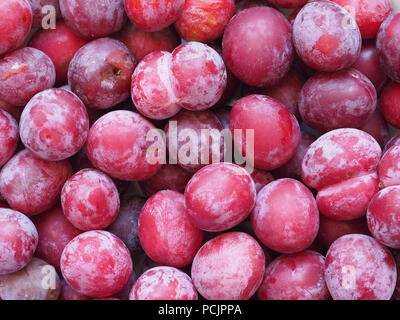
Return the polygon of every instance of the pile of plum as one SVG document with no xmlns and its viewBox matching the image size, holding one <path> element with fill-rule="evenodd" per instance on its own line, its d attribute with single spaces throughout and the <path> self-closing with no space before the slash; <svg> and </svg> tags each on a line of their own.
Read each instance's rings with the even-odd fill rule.
<svg viewBox="0 0 400 320">
<path fill-rule="evenodd" d="M 165 0 L 0 0 L 0 300 L 22 299 L 39 300 L 191 300 L 250 299 L 273 300 L 379 300 L 400 299 L 400 135 L 395 132 L 400 126 L 400 10 L 397 0 Z M 229 139 L 221 136 L 211 145 L 212 135 L 227 131 L 232 137 L 234 158 L 227 154 Z"/>
</svg>

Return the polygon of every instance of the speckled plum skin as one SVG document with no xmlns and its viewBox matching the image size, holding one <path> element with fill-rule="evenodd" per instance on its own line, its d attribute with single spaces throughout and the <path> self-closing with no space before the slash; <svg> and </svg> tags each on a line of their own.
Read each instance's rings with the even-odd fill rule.
<svg viewBox="0 0 400 320">
<path fill-rule="evenodd" d="M 210 47 L 199 42 L 187 42 L 177 47 L 172 54 L 172 58 L 171 71 L 175 82 L 177 97 L 181 106 L 189 110 L 196 111 L 204 110 L 209 108 L 218 102 L 222 96 L 226 87 L 227 81 L 227 73 L 224 61 L 217 51 Z"/>
<path fill-rule="evenodd" d="M 249 87 L 246 93 L 253 94 L 259 94 L 268 96 L 277 100 L 287 107 L 296 117 L 296 118 L 300 119 L 300 116 L 298 108 L 298 104 L 301 90 L 305 82 L 305 80 L 302 75 L 295 71 L 291 70 L 276 84 L 272 86 L 262 87 Z"/>
<path fill-rule="evenodd" d="M 164 51 L 157 51 L 147 55 L 138 65 L 132 76 L 131 93 L 133 101 L 138 111 L 145 116 L 152 119 L 161 120 L 170 118 L 176 114 L 181 110 L 177 96 L 178 94 L 176 90 L 175 83 L 171 73 L 172 57 L 171 53 Z"/>
<path fill-rule="evenodd" d="M 377 142 L 369 134 L 357 129 L 346 128 L 344 129 L 337 129 L 327 133 L 318 138 L 309 148 L 303 160 L 302 167 L 302 177 L 305 184 L 312 188 L 319 190 L 330 185 L 356 177 L 375 173 L 381 156 L 381 150 Z"/>
<path fill-rule="evenodd" d="M 60 18 L 61 16 L 61 12 L 59 2 L 59 0 L 28 0 L 32 8 L 33 17 L 32 24 L 32 28 L 41 28 L 42 26 L 42 22 L 43 18 L 47 16 L 48 12 L 46 10 L 46 14 L 42 14 L 42 8 L 46 6 L 51 6 L 55 9 L 56 17 L 56 18 Z"/>
<path fill-rule="evenodd" d="M 38 244 L 38 233 L 34 225 L 28 217 L 17 211 L 11 210 L 12 209 L 0 208 L 0 275 L 10 274 L 18 271 L 25 267 L 31 260 Z"/>
<path fill-rule="evenodd" d="M 116 218 L 118 214 L 120 206 L 120 200 L 118 191 L 113 181 L 105 174 L 100 171 L 93 169 L 83 169 L 71 177 L 64 185 L 61 194 L 61 201 L 64 213 L 67 219 L 78 229 L 86 231 L 103 229 L 109 226 Z"/>
<path fill-rule="evenodd" d="M 93 41 L 80 48 L 71 61 L 68 71 L 68 81 L 72 91 L 78 95 L 88 108 L 103 109 L 114 107 L 129 97 L 131 77 L 137 63 L 135 58 L 124 44 L 117 40 L 109 38 L 102 38 Z"/>
<path fill-rule="evenodd" d="M 122 180 L 137 181 L 149 179 L 152 176 L 161 168 L 162 164 L 157 161 L 154 163 L 147 158 L 147 149 L 155 142 L 151 141 L 146 141 L 146 136 L 151 129 L 156 129 L 155 126 L 139 114 L 129 111 L 121 110 L 108 113 L 102 117 L 91 127 L 85 148 L 88 157 L 95 167 L 105 172 L 111 176 Z M 165 142 L 160 142 L 163 146 Z"/>
<path fill-rule="evenodd" d="M 11 158 L 15 151 L 17 147 L 19 139 L 18 134 L 18 124 L 16 120 L 6 111 L 0 110 L 0 168 Z"/>
<path fill-rule="evenodd" d="M 340 128 L 358 128 L 365 124 L 376 108 L 377 100 L 377 94 L 375 88 L 368 78 L 356 69 L 352 68 L 332 73 L 319 73 L 309 79 L 301 89 L 299 101 L 299 111 L 303 120 L 311 127 L 317 131 L 324 132 Z"/>
<path fill-rule="evenodd" d="M 198 296 L 197 292 L 190 277 L 188 275 L 181 271 L 172 267 L 164 266 L 156 267 L 148 270 L 140 276 L 132 288 L 130 293 L 129 300 L 197 300 Z"/>
<path fill-rule="evenodd" d="M 318 253 L 313 251 L 303 251 L 303 252 L 287 255 L 281 255 L 270 264 L 266 269 L 263 282 L 257 293 L 259 300 L 328 300 L 330 295 L 326 286 L 324 277 L 325 267 L 325 257 Z"/>
<path fill-rule="evenodd" d="M 294 50 L 292 44 L 292 37 L 290 25 L 286 18 L 282 14 L 276 10 L 268 7 L 253 7 L 242 11 L 233 17 L 227 26 L 224 33 L 223 40 L 223 58 L 228 68 L 232 71 L 235 76 L 248 85 L 253 86 L 265 86 L 274 84 L 280 80 L 289 70 L 293 58 Z"/>
<path fill-rule="evenodd" d="M 235 10 L 235 0 L 186 0 L 183 10 L 178 19 L 175 23 L 175 27 L 181 37 L 187 41 L 211 42 L 219 38 L 224 32 L 226 26 L 233 15 Z"/>
<path fill-rule="evenodd" d="M 143 208 L 139 217 L 139 226 L 138 228 L 140 241 L 145 252 L 151 259 L 160 264 L 180 268 L 185 267 L 191 263 L 202 244 L 203 238 L 203 232 L 190 222 L 185 205 L 185 200 L 184 195 L 178 192 L 170 190 L 163 190 L 149 198 Z"/>
<path fill-rule="evenodd" d="M 201 140 L 201 130 L 216 130 L 219 132 L 223 129 L 221 124 L 216 116 L 211 111 L 207 110 L 195 112 L 186 110 L 181 110 L 177 115 L 170 119 L 164 129 L 166 136 L 166 141 L 168 149 L 170 155 L 177 155 L 176 163 L 184 169 L 190 172 L 195 172 L 197 171 L 206 165 L 213 163 L 213 154 L 219 163 L 224 155 L 223 143 L 221 140 L 220 148 L 213 147 L 214 141 L 209 143 L 209 160 L 203 161 L 201 153 L 202 148 L 206 149 L 206 145 Z M 198 155 L 191 155 L 192 161 L 186 161 L 179 156 L 182 151 L 190 143 L 190 150 L 198 151 Z M 192 139 L 186 138 L 183 142 L 179 137 L 180 135 L 184 136 L 184 131 L 188 129 L 192 130 L 196 133 L 197 139 Z M 171 124 L 171 123 L 176 121 L 177 135 L 178 139 L 174 136 L 172 128 L 170 130 Z M 199 143 L 196 150 L 194 144 Z"/>
<path fill-rule="evenodd" d="M 394 145 L 387 150 L 383 156 L 380 162 L 378 167 L 379 181 L 379 188 L 385 188 L 391 186 L 400 185 L 400 145 Z"/>
<path fill-rule="evenodd" d="M 193 262 L 191 272 L 194 284 L 199 293 L 207 300 L 248 300 L 257 290 L 262 282 L 265 269 L 265 256 L 262 249 L 255 239 L 246 233 L 238 232 L 229 232 L 218 236 L 206 242 L 198 252 Z"/>
<path fill-rule="evenodd" d="M 364 131 L 372 136 L 378 143 L 381 147 L 382 148 L 384 148 L 385 144 L 388 142 L 389 138 L 389 128 L 387 123 L 382 115 L 381 111 L 377 108 L 367 121 L 361 128 L 360 126 L 360 130 Z"/>
<path fill-rule="evenodd" d="M 9 54 L 0 60 L 0 100 L 14 106 L 25 106 L 33 96 L 39 92 L 54 86 L 56 74 L 54 64 L 48 56 L 36 48 L 25 47 Z"/>
<path fill-rule="evenodd" d="M 66 218 L 62 210 L 61 206 L 57 205 L 57 206 L 49 210 L 44 213 L 34 217 L 33 220 L 39 236 L 39 240 L 35 255 L 48 263 L 58 269 L 60 268 L 60 260 L 62 252 L 68 242 L 81 233 L 81 231 L 74 227 Z"/>
<path fill-rule="evenodd" d="M 79 36 L 70 29 L 63 20 L 58 20 L 55 29 L 38 30 L 29 42 L 29 46 L 40 50 L 50 57 L 55 67 L 56 73 L 56 84 L 66 84 L 68 81 L 68 69 L 70 62 L 78 50 L 88 42 L 85 39 Z"/>
<path fill-rule="evenodd" d="M 392 82 L 385 87 L 382 92 L 380 99 L 380 105 L 382 113 L 386 121 L 395 127 L 400 129 L 400 110 L 399 106 L 400 102 L 400 83 Z"/>
<path fill-rule="evenodd" d="M 315 69 L 321 71 L 330 72 L 340 70 L 349 67 L 355 63 L 359 56 L 361 48 L 361 35 L 358 27 L 352 15 L 342 7 L 330 1 L 316 1 L 305 5 L 295 19 L 293 26 L 293 39 L 294 45 L 299 56 L 306 64 Z"/>
<path fill-rule="evenodd" d="M 58 300 L 90 300 L 90 298 L 89 297 L 79 293 L 73 289 L 68 285 L 64 279 L 62 279 L 61 282 L 61 288 L 59 298 Z"/>
<path fill-rule="evenodd" d="M 85 106 L 79 98 L 74 94 L 66 90 L 53 88 L 41 92 L 34 96 L 25 107 L 21 116 L 19 130 L 21 139 L 26 148 L 27 148 L 37 156 L 43 159 L 51 161 L 57 161 L 66 159 L 77 153 L 85 144 L 89 130 L 89 120 Z"/>
<path fill-rule="evenodd" d="M 157 192 L 163 190 L 171 190 L 183 193 L 187 184 L 192 176 L 192 174 L 184 169 L 177 165 L 169 164 L 164 164 L 161 168 L 154 176 L 149 179 L 140 182 L 140 186 L 143 191 L 149 196 L 151 196 Z"/>
<path fill-rule="evenodd" d="M 149 2 L 138 0 L 125 0 L 125 9 L 128 16 L 132 23 L 138 28 L 148 32 L 152 32 L 159 31 L 171 25 L 177 20 L 181 13 L 185 4 L 185 0 L 157 0 Z"/>
<path fill-rule="evenodd" d="M 0 57 L 4 54 L 12 51 L 22 46 L 31 29 L 33 16 L 30 3 L 26 0 L 0 0 L 0 15 L 2 18 L 0 22 Z"/>
<path fill-rule="evenodd" d="M 251 177 L 244 168 L 231 163 L 219 163 L 209 165 L 195 173 L 187 185 L 185 191 L 185 203 L 189 220 L 196 226 L 205 231 L 216 232 L 230 229 L 246 219 L 253 208 L 255 202 L 256 192 L 255 185 Z"/>
<path fill-rule="evenodd" d="M 393 293 L 396 283 L 396 267 L 394 259 L 389 250 L 378 242 L 373 238 L 365 235 L 353 235 L 345 235 L 336 240 L 329 249 L 326 257 L 325 266 L 325 278 L 329 292 L 334 300 L 389 300 Z"/>
<path fill-rule="evenodd" d="M 386 19 L 382 24 L 377 35 L 376 46 L 381 65 L 384 71 L 393 81 L 400 82 L 400 35 L 398 31 L 400 27 L 400 12 L 395 12 Z"/>
<path fill-rule="evenodd" d="M 310 145 L 316 140 L 315 136 L 314 136 L 307 132 L 301 130 L 301 137 L 299 145 L 293 157 L 287 162 L 283 165 L 276 169 L 272 172 L 273 176 L 277 178 L 285 178 L 285 177 L 294 179 L 301 180 L 301 167 L 303 159 Z"/>
<path fill-rule="evenodd" d="M 138 61 L 142 60 L 146 55 L 152 52 L 157 51 L 165 51 L 172 52 L 177 46 L 181 44 L 181 40 L 179 36 L 173 27 L 169 27 L 156 32 L 147 32 L 140 29 L 136 28 L 133 24 L 127 23 L 123 29 L 115 36 L 117 39 L 125 44 L 133 54 Z"/>
<path fill-rule="evenodd" d="M 21 212 L 27 215 L 36 215 L 49 209 L 55 205 L 59 199 L 62 187 L 71 174 L 72 170 L 70 163 L 66 160 L 56 162 L 52 162 L 38 158 L 29 151 L 25 149 L 13 156 L 2 169 L 0 173 L 0 192 L 12 208 Z"/>
<path fill-rule="evenodd" d="M 380 65 L 379 59 L 376 48 L 375 40 L 369 40 L 363 42 L 360 55 L 356 62 L 352 67 L 356 69 L 362 73 L 369 78 L 369 79 L 374 85 L 378 93 L 380 92 L 387 80 L 387 76 L 383 71 Z"/>
<path fill-rule="evenodd" d="M 91 39 L 105 37 L 117 32 L 122 28 L 126 21 L 126 17 L 123 0 L 60 0 L 60 7 L 62 15 L 68 25 L 78 34 L 86 38 Z"/>
<path fill-rule="evenodd" d="M 257 195 L 256 202 L 251 217 L 252 226 L 257 237 L 264 245 L 273 250 L 283 253 L 292 253 L 299 252 L 308 248 L 313 242 L 317 235 L 319 223 L 319 216 L 316 202 L 312 194 L 303 184 L 296 180 L 288 178 L 273 181 L 262 189 Z"/>
<path fill-rule="evenodd" d="M 246 155 L 246 129 L 254 130 L 254 164 L 256 168 L 266 170 L 272 170 L 281 166 L 293 157 L 300 142 L 300 129 L 297 121 L 295 117 L 286 107 L 276 100 L 266 96 L 260 95 L 250 95 L 239 99 L 232 108 L 230 119 L 230 128 L 232 132 L 232 136 L 236 138 L 234 133 L 236 129 L 241 129 L 242 143 L 242 154 L 248 157 L 251 155 Z M 238 147 L 241 143 L 234 138 L 234 143 Z"/>
<path fill-rule="evenodd" d="M 400 225 L 399 220 L 400 214 L 399 207 L 400 203 L 399 199 L 400 193 L 400 186 L 397 185 L 388 187 L 378 192 L 372 199 L 368 207 L 367 214 L 367 218 L 368 226 L 374 238 L 386 246 L 397 249 L 400 248 L 400 233 L 399 235 Z"/>
<path fill-rule="evenodd" d="M 5 300 L 57 300 L 61 291 L 60 279 L 53 266 L 38 258 L 34 257 L 24 269 L 12 274 L 4 275 L 0 275 L 0 299 Z M 50 277 L 54 277 L 54 282 L 46 279 Z M 48 287 L 44 286 L 45 283 Z"/>
<path fill-rule="evenodd" d="M 348 220 L 343 221 L 339 220 L 335 220 L 328 218 L 323 215 L 320 215 L 320 221 L 319 230 L 317 238 L 317 241 L 326 248 L 329 248 L 334 241 L 340 237 L 344 235 L 351 234 L 359 234 L 370 235 L 370 234 L 365 216 L 358 219 Z"/>
<path fill-rule="evenodd" d="M 368 39 L 375 38 L 378 32 L 379 28 L 385 19 L 391 14 L 392 10 L 391 4 L 390 0 L 330 0 L 343 7 L 353 15 L 360 30 L 361 35 L 363 39 Z"/>
<path fill-rule="evenodd" d="M 92 297 L 107 297 L 119 292 L 124 288 L 132 274 L 132 260 L 129 251 L 120 239 L 108 232 L 96 230 L 98 231 L 89 231 L 79 235 L 69 242 L 63 251 L 61 258 L 61 271 L 63 276 L 66 281 L 73 289 L 82 294 Z"/>
<path fill-rule="evenodd" d="M 146 201 L 144 198 L 136 197 L 132 197 L 127 199 L 121 199 L 120 209 L 117 217 L 113 223 L 106 229 L 115 235 L 122 240 L 129 250 L 132 255 L 137 255 L 143 252 L 139 237 L 138 230 L 138 222 L 140 213 Z"/>
</svg>

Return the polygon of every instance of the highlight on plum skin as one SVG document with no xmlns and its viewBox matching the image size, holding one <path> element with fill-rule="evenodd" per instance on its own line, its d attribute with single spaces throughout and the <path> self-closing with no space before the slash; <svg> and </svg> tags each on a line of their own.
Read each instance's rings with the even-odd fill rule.
<svg viewBox="0 0 400 320">
<path fill-rule="evenodd" d="M 22 112 L 20 123 L 20 136 L 22 141 L 27 148 L 37 156 L 45 160 L 56 161 L 67 159 L 77 153 L 83 146 L 87 138 L 89 130 L 89 120 L 85 106 L 79 98 L 74 94 L 63 89 L 57 89 L 53 88 L 40 92 L 31 99 Z"/>
<path fill-rule="evenodd" d="M 242 11 L 234 16 L 228 24 L 224 32 L 222 45 L 224 61 L 235 76 L 246 84 L 252 86 L 262 86 L 273 85 L 283 78 L 290 68 L 294 52 L 290 25 L 284 16 L 277 10 L 267 7 L 253 7 Z M 267 33 L 263 30 L 271 30 Z"/>
<path fill-rule="evenodd" d="M 261 190 L 257 195 L 256 202 L 251 217 L 252 227 L 258 239 L 267 247 L 275 251 L 282 253 L 294 253 L 302 251 L 308 248 L 313 242 L 317 236 L 319 224 L 319 215 L 316 202 L 311 192 L 300 182 L 293 179 L 286 178 L 276 180 L 270 183 Z"/>
<path fill-rule="evenodd" d="M 368 78 L 360 72 L 352 68 L 343 71 L 339 71 L 332 73 L 320 73 L 310 78 L 301 89 L 299 101 L 299 111 L 302 118 L 309 126 L 318 131 L 325 132 L 340 128 L 349 128 L 353 127 L 358 128 L 364 125 L 375 110 L 377 102 L 377 96 L 375 88 Z"/>
<path fill-rule="evenodd" d="M 294 115 L 282 104 L 276 100 L 267 96 L 259 95 L 250 95 L 237 100 L 232 109 L 230 117 L 230 129 L 234 138 L 234 145 L 248 158 L 253 156 L 255 168 L 266 170 L 272 170 L 278 168 L 283 165 L 293 157 L 300 142 L 300 130 L 299 125 Z M 250 150 L 251 154 L 246 154 L 246 141 L 251 142 L 252 133 L 254 136 L 254 151 Z M 239 128 L 241 133 L 237 140 L 234 133 Z"/>
<path fill-rule="evenodd" d="M 203 230 L 208 231 L 215 232 L 227 230 L 237 225 L 246 219 L 254 206 L 256 194 L 256 187 L 251 177 L 244 168 L 228 163 L 218 163 L 209 165 L 196 172 L 188 183 L 185 190 L 184 197 L 188 218 L 194 225 Z"/>
<path fill-rule="evenodd" d="M 68 82 L 73 92 L 85 103 L 86 107 L 96 109 L 107 109 L 115 106 L 122 102 L 129 97 L 131 77 L 137 63 L 135 58 L 124 44 L 117 40 L 109 38 L 102 38 L 89 42 L 78 50 L 71 61 L 68 71 Z"/>
<path fill-rule="evenodd" d="M 86 232 L 79 235 L 69 242 L 62 252 L 61 261 L 61 270 L 63 277 L 70 286 L 76 291 L 90 297 L 97 298 L 108 297 L 122 290 L 128 282 L 131 276 L 133 263 L 129 251 L 122 241 L 114 235 L 106 231 L 95 230 Z M 87 252 L 90 252 L 90 259 L 87 259 Z"/>
<path fill-rule="evenodd" d="M 265 256 L 261 247 L 255 239 L 246 233 L 238 232 L 228 232 L 214 238 L 205 243 L 196 255 L 192 264 L 191 273 L 194 285 L 199 293 L 208 300 L 246 300 L 250 299 L 260 286 L 263 279 L 265 268 Z M 215 283 L 220 283 L 216 287 Z"/>
<path fill-rule="evenodd" d="M 191 223 L 185 205 L 185 199 L 184 195 L 178 192 L 170 190 L 164 190 L 158 192 L 148 199 L 141 211 L 139 218 L 138 231 L 140 241 L 145 252 L 153 260 L 161 264 L 178 268 L 184 267 L 190 264 L 202 244 L 203 238 L 203 232 L 196 226 Z"/>
</svg>

